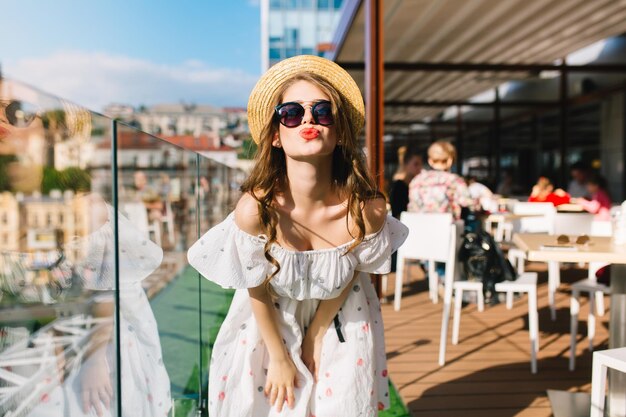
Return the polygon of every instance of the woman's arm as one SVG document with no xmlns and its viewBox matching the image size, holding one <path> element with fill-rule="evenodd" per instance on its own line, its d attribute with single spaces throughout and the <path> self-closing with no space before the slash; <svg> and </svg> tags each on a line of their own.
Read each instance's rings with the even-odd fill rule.
<svg viewBox="0 0 626 417">
<path fill-rule="evenodd" d="M 323 338 L 333 319 L 345 301 L 360 271 L 355 271 L 353 278 L 339 296 L 331 299 L 322 300 L 319 304 L 313 319 L 308 328 L 303 341 L 302 350 L 302 359 L 317 382 L 317 374 L 318 370 Z"/>
<path fill-rule="evenodd" d="M 291 409 L 295 404 L 294 388 L 297 384 L 297 370 L 285 346 L 279 330 L 278 321 L 273 301 L 265 286 L 265 284 L 248 290 L 250 297 L 251 307 L 269 356 L 269 361 L 265 389 L 265 396 L 269 395 L 271 405 L 276 404 L 277 411 L 282 411 L 285 400 Z M 255 236 L 263 232 L 259 223 L 257 202 L 251 195 L 245 194 L 239 201 L 235 210 L 235 222 L 240 229 Z"/>
<path fill-rule="evenodd" d="M 321 301 L 309 326 L 302 345 L 302 359 L 317 381 L 317 373 L 321 353 L 322 341 L 326 331 L 352 289 L 352 285 L 360 272 L 355 271 L 354 275 L 351 280 L 338 297 Z M 387 216 L 385 199 L 377 198 L 367 202 L 364 209 L 364 218 L 366 229 L 366 234 L 370 234 L 378 231 L 383 227 Z"/>
</svg>

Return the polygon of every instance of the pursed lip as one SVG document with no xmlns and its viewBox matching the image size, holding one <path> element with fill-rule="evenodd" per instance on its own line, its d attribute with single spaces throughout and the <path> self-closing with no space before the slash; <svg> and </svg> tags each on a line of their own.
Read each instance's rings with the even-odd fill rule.
<svg viewBox="0 0 626 417">
<path fill-rule="evenodd" d="M 0 139 L 3 139 L 9 136 L 10 132 L 9 130 L 0 125 Z"/>
<path fill-rule="evenodd" d="M 317 129 L 313 128 L 303 128 L 299 133 L 299 134 L 302 138 L 306 140 L 310 140 L 314 139 L 318 137 L 320 133 Z"/>
</svg>

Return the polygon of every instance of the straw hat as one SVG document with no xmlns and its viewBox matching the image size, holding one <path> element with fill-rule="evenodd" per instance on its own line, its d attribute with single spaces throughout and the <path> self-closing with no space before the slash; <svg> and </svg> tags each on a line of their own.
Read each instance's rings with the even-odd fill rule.
<svg viewBox="0 0 626 417">
<path fill-rule="evenodd" d="M 364 124 L 364 103 L 360 90 L 356 83 L 346 71 L 334 62 L 317 56 L 309 55 L 301 55 L 281 61 L 270 68 L 259 80 L 255 86 L 249 98 L 247 109 L 248 117 L 248 123 L 253 140 L 258 144 L 260 140 L 261 131 L 273 115 L 275 104 L 272 100 L 277 89 L 287 80 L 300 73 L 311 73 L 322 77 L 334 87 L 348 106 L 350 124 L 355 136 L 360 132 Z"/>
</svg>

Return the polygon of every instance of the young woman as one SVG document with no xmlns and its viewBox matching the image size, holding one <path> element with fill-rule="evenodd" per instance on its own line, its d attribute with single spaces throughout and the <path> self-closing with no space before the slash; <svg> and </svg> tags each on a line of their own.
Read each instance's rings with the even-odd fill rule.
<svg viewBox="0 0 626 417">
<path fill-rule="evenodd" d="M 398 221 L 387 216 L 384 199 L 366 169 L 358 135 L 364 124 L 364 104 L 357 85 L 345 71 L 333 62 L 314 56 L 299 56 L 277 63 L 259 80 L 249 99 L 248 114 L 251 133 L 258 146 L 255 166 L 242 187 L 243 194 L 235 209 L 225 220 L 208 231 L 188 252 L 189 263 L 207 278 L 223 286 L 237 289 L 228 314 L 219 332 L 211 358 L 209 382 L 209 412 L 211 416 L 376 416 L 377 410 L 389 407 L 389 399 L 382 318 L 378 301 L 368 273 L 386 274 L 390 268 L 390 256 L 404 241 L 409 230 Z"/>
<path fill-rule="evenodd" d="M 423 170 L 409 183 L 409 196 L 408 211 L 430 213 L 452 213 L 456 219 L 460 219 L 462 207 L 469 207 L 474 203 L 470 196 L 468 188 L 464 180 L 459 176 L 450 171 L 456 157 L 456 149 L 451 143 L 444 141 L 438 141 L 431 144 L 427 150 L 429 170 Z"/>
<path fill-rule="evenodd" d="M 595 214 L 595 219 L 605 221 L 611 219 L 610 212 L 612 201 L 607 186 L 607 182 L 605 178 L 598 174 L 590 176 L 586 185 L 587 191 L 590 196 L 590 199 L 580 198 L 572 199 L 572 202 L 582 205 L 583 209 L 590 213 Z"/>
</svg>

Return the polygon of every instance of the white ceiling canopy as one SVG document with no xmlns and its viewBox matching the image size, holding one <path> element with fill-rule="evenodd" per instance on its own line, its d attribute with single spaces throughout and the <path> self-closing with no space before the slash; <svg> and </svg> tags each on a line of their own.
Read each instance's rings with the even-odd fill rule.
<svg viewBox="0 0 626 417">
<path fill-rule="evenodd" d="M 386 63 L 551 64 L 572 53 L 601 40 L 626 32 L 626 0 L 384 0 L 384 55 Z M 479 94 L 511 80 L 539 77 L 538 73 L 527 70 L 502 71 L 390 71 L 385 72 L 385 102 L 420 101 L 466 101 Z M 344 40 L 336 47 L 333 58 L 338 63 L 364 63 L 365 2 L 361 2 L 350 26 L 340 26 L 334 39 Z M 445 107 L 415 107 L 386 107 L 385 120 L 395 122 L 418 122 L 438 115 Z M 364 70 L 348 67 L 351 74 L 364 92 Z M 347 8 L 360 2 L 348 2 Z"/>
</svg>

